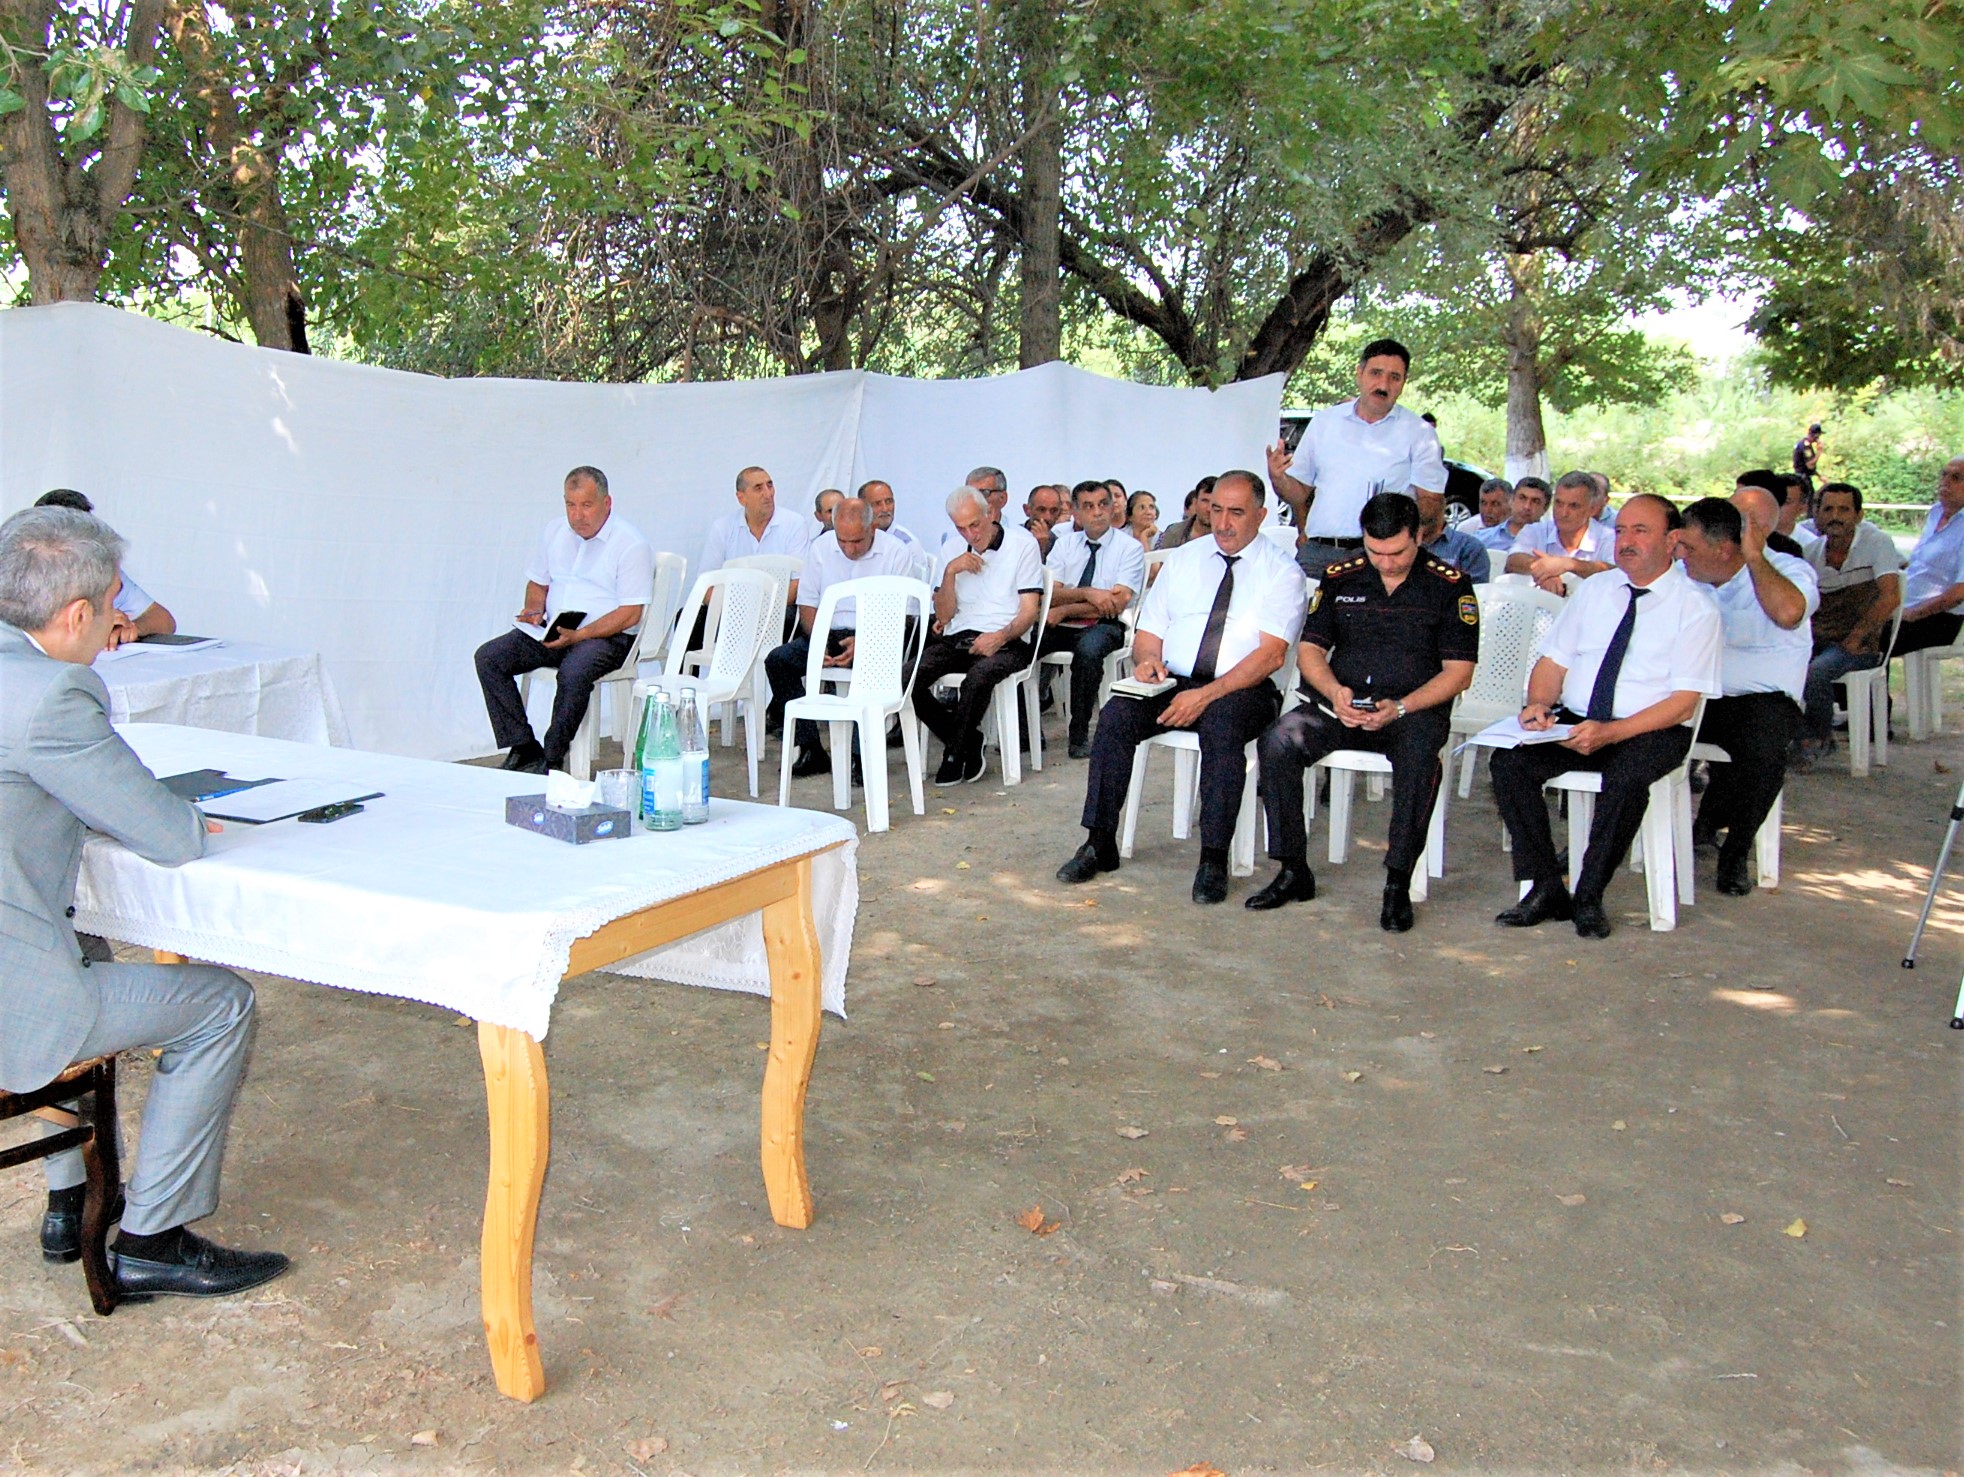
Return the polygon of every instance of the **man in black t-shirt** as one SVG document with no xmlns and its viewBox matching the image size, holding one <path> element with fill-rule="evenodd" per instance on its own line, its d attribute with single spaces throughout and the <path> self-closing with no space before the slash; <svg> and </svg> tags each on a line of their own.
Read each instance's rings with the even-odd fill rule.
<svg viewBox="0 0 1964 1477">
<path fill-rule="evenodd" d="M 1466 574 L 1420 549 L 1418 508 L 1410 497 L 1385 492 L 1369 499 L 1359 516 L 1365 551 L 1331 565 L 1312 600 L 1297 653 L 1304 702 L 1272 723 L 1259 741 L 1260 787 L 1268 824 L 1269 852 L 1281 867 L 1267 887 L 1247 899 L 1245 906 L 1260 911 L 1315 897 L 1304 818 L 1304 771 L 1336 749 L 1360 749 L 1387 755 L 1392 765 L 1393 804 L 1380 925 L 1387 931 L 1404 932 L 1414 925 L 1409 888 L 1413 866 L 1421 864 L 1429 818 L 1441 779 L 1440 752 L 1447 739 L 1452 700 L 1471 683 L 1478 652 L 1480 605 Z"/>
</svg>

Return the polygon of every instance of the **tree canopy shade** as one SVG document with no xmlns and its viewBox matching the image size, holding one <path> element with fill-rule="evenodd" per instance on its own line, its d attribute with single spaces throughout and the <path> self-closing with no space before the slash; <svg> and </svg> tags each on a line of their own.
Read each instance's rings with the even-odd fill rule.
<svg viewBox="0 0 1964 1477">
<path fill-rule="evenodd" d="M 711 377 L 861 366 L 915 373 L 980 373 L 1101 342 L 1142 377 L 1211 385 L 1301 367 L 1345 301 L 1399 331 L 1458 345 L 1454 373 L 1492 393 L 1507 364 L 1534 369 L 1519 394 L 1563 403 L 1654 393 L 1674 372 L 1612 334 L 1619 313 L 1727 270 L 1770 284 L 1763 330 L 1793 374 L 1837 383 L 1955 363 L 1960 29 L 1948 0 L 1360 0 L 1340 9 L 1297 0 L 862 0 L 80 0 L 0 0 L 0 144 L 9 237 L 30 299 L 209 297 L 233 331 L 296 350 L 329 336 L 341 351 L 438 371 L 620 379 Z M 1836 241 L 1858 270 L 1831 284 Z"/>
</svg>

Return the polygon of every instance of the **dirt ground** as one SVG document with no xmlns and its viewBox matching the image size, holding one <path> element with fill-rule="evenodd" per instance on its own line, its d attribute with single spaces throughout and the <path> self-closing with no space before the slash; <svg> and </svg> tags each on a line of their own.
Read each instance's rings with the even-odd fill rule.
<svg viewBox="0 0 1964 1477">
<path fill-rule="evenodd" d="M 1672 936 L 1645 931 L 1640 877 L 1618 878 L 1609 942 L 1492 926 L 1510 891 L 1485 777 L 1449 820 L 1449 873 L 1402 939 L 1374 927 L 1386 805 L 1361 805 L 1351 862 L 1319 869 L 1320 900 L 1265 916 L 1188 902 L 1194 846 L 1171 841 L 1163 760 L 1132 864 L 1082 890 L 1051 880 L 1076 843 L 1085 766 L 1062 758 L 1015 790 L 989 783 L 941 793 L 860 849 L 862 895 L 845 1022 L 827 1018 L 806 1119 L 818 1221 L 803 1233 L 770 1222 L 756 1159 L 765 1006 L 759 999 L 594 974 L 565 985 L 547 1045 L 556 1121 L 537 1252 L 537 1308 L 550 1391 L 529 1407 L 495 1394 L 476 1314 L 477 1242 L 487 1148 L 475 1035 L 447 1011 L 262 978 L 260 1032 L 211 1235 L 294 1253 L 295 1272 L 255 1296 L 91 1314 L 77 1267 L 44 1267 L 34 1247 L 40 1180 L 31 1169 L 0 1175 L 0 1469 L 32 1471 L 839 1473 L 1409 1472 L 1417 1436 L 1444 1470 L 1745 1473 L 1953 1471 L 1960 1467 L 1960 1062 L 1964 1034 L 1945 1029 L 1964 954 L 1964 881 L 1947 890 L 1914 975 L 1898 967 L 1964 765 L 1956 736 L 1911 746 L 1865 783 L 1831 771 L 1791 781 L 1780 891 L 1727 900 L 1700 855 L 1698 900 Z M 130 1062 L 124 1105 L 139 1104 L 148 1062 Z M 735 794 L 740 770 L 720 751 L 717 792 Z"/>
</svg>

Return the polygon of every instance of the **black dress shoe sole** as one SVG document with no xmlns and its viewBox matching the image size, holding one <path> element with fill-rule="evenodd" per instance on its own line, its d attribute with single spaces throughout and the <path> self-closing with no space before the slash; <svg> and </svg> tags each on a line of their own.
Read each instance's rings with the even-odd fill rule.
<svg viewBox="0 0 1964 1477">
<path fill-rule="evenodd" d="M 1087 882 L 1102 874 L 1118 871 L 1120 865 L 1115 861 L 1108 864 L 1094 856 L 1089 858 L 1075 855 L 1058 869 L 1056 875 L 1058 880 L 1073 885 Z"/>
<path fill-rule="evenodd" d="M 1211 906 L 1225 903 L 1228 887 L 1226 876 L 1217 879 L 1196 877 L 1192 890 L 1192 901 L 1199 905 Z"/>
<path fill-rule="evenodd" d="M 1382 908 L 1379 921 L 1382 932 L 1402 933 L 1411 931 L 1415 923 L 1415 914 L 1408 901 L 1401 909 L 1387 905 Z"/>
<path fill-rule="evenodd" d="M 1578 908 L 1574 923 L 1575 931 L 1578 937 L 1593 939 L 1606 939 L 1611 935 L 1612 929 L 1605 913 L 1600 908 L 1593 911 Z"/>
</svg>

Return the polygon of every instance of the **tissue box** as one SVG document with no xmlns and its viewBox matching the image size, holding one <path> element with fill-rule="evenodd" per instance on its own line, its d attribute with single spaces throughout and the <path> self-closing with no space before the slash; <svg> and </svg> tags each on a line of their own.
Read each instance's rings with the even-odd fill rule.
<svg viewBox="0 0 1964 1477">
<path fill-rule="evenodd" d="M 547 805 L 544 794 L 508 796 L 505 817 L 508 824 L 576 845 L 598 840 L 625 837 L 632 833 L 634 816 L 627 810 L 594 804 L 578 809 L 559 809 Z"/>
</svg>

